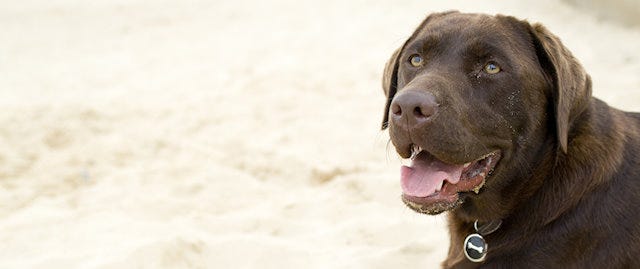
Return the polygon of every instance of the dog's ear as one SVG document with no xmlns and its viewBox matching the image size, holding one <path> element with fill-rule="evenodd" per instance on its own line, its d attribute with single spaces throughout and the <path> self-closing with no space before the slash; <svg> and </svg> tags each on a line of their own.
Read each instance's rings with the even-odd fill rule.
<svg viewBox="0 0 640 269">
<path fill-rule="evenodd" d="M 556 121 L 556 134 L 560 148 L 566 155 L 568 148 L 568 137 L 573 123 L 578 116 L 588 107 L 591 97 L 591 78 L 567 48 L 561 43 L 560 39 L 547 30 L 542 24 L 533 24 L 530 27 L 534 45 L 538 59 L 544 72 L 550 79 L 552 83 L 551 95 L 553 99 L 555 117 Z"/>
<path fill-rule="evenodd" d="M 396 49 L 389 60 L 387 62 L 384 69 L 382 84 L 385 95 L 387 99 L 384 112 L 382 124 L 382 131 L 388 127 L 388 123 L 389 111 L 391 103 L 397 91 L 397 85 L 398 59 L 404 45 L 403 47 Z"/>
<path fill-rule="evenodd" d="M 457 11 L 454 10 L 440 13 L 434 13 L 427 16 L 404 43 L 401 47 L 395 50 L 391 57 L 387 62 L 384 69 L 382 84 L 386 99 L 385 111 L 383 117 L 382 126 L 382 130 L 386 129 L 388 125 L 389 112 L 391 103 L 398 89 L 397 88 L 398 83 L 397 79 L 400 57 L 407 43 L 415 37 L 426 25 L 432 19 L 454 13 L 460 13 Z"/>
</svg>

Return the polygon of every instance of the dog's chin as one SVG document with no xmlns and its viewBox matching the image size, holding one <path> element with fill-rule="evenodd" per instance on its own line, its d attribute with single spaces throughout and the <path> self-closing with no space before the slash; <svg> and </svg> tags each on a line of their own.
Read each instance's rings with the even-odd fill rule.
<svg viewBox="0 0 640 269">
<path fill-rule="evenodd" d="M 450 197 L 436 197 L 438 196 L 430 197 L 414 197 L 403 194 L 402 196 L 402 200 L 406 206 L 415 211 L 419 213 L 433 215 L 437 215 L 446 211 L 452 210 L 458 207 L 463 204 L 463 199 L 457 194 Z"/>
</svg>

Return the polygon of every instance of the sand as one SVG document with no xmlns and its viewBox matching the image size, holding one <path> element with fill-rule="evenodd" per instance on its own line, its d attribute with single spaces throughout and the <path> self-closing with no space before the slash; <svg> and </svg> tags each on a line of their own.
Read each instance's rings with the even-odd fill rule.
<svg viewBox="0 0 640 269">
<path fill-rule="evenodd" d="M 640 111 L 640 30 L 610 21 L 603 21 L 557 0 L 509 2 L 416 1 L 243 1 L 79 1 L 5 1 L 0 9 L 0 226 L 0 268 L 435 268 L 444 257 L 448 246 L 445 218 L 419 215 L 404 207 L 399 199 L 399 167 L 403 162 L 388 143 L 388 134 L 379 130 L 384 100 L 379 80 L 385 61 L 428 12 L 456 9 L 475 12 L 503 13 L 542 22 L 561 37 L 593 76 L 595 95 L 620 108 Z"/>
</svg>

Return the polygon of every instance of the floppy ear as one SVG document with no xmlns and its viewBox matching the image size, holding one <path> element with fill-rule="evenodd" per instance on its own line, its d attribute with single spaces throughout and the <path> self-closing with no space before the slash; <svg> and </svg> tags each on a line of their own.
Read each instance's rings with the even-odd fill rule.
<svg viewBox="0 0 640 269">
<path fill-rule="evenodd" d="M 398 58 L 402 50 L 403 47 L 396 49 L 389 60 L 387 62 L 384 69 L 382 84 L 385 95 L 387 99 L 384 112 L 382 124 L 382 131 L 388 127 L 388 116 L 390 108 L 391 103 L 397 91 L 397 80 L 398 62 Z"/>
<path fill-rule="evenodd" d="M 561 149 L 566 155 L 568 146 L 568 136 L 574 121 L 588 106 L 591 98 L 591 80 L 589 76 L 567 48 L 561 43 L 560 39 L 547 30 L 542 24 L 535 24 L 531 26 L 533 41 L 538 59 L 545 74 L 551 78 L 552 84 L 551 94 L 553 98 L 556 126 L 557 138 Z"/>
</svg>

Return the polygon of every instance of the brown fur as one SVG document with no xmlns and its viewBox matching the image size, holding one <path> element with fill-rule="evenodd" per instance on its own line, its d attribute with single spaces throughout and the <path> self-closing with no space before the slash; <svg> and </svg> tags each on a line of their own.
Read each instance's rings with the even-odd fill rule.
<svg viewBox="0 0 640 269">
<path fill-rule="evenodd" d="M 425 19 L 403 46 L 394 52 L 385 69 L 383 83 L 387 103 L 382 127 L 389 128 L 391 139 L 399 154 L 405 158 L 410 155 L 409 145 L 415 142 L 445 162 L 464 163 L 491 150 L 501 150 L 502 158 L 480 193 L 461 193 L 465 203 L 449 212 L 450 247 L 447 259 L 443 263 L 443 268 L 640 268 L 640 115 L 618 110 L 591 96 L 591 79 L 561 41 L 540 24 L 530 24 L 512 17 L 449 12 L 433 14 Z M 408 90 L 427 91 L 437 97 L 439 108 L 428 127 L 409 133 L 389 120 L 389 107 L 394 97 Z M 482 263 L 470 263 L 461 252 L 464 237 L 473 232 L 472 224 L 476 219 L 482 221 L 501 219 L 504 223 L 497 231 L 485 237 L 489 245 L 487 259 Z M 504 66 L 498 76 L 489 76 L 476 70 L 490 59 Z M 427 64 L 419 69 L 408 67 L 407 58 L 414 53 L 423 54 Z"/>
</svg>

